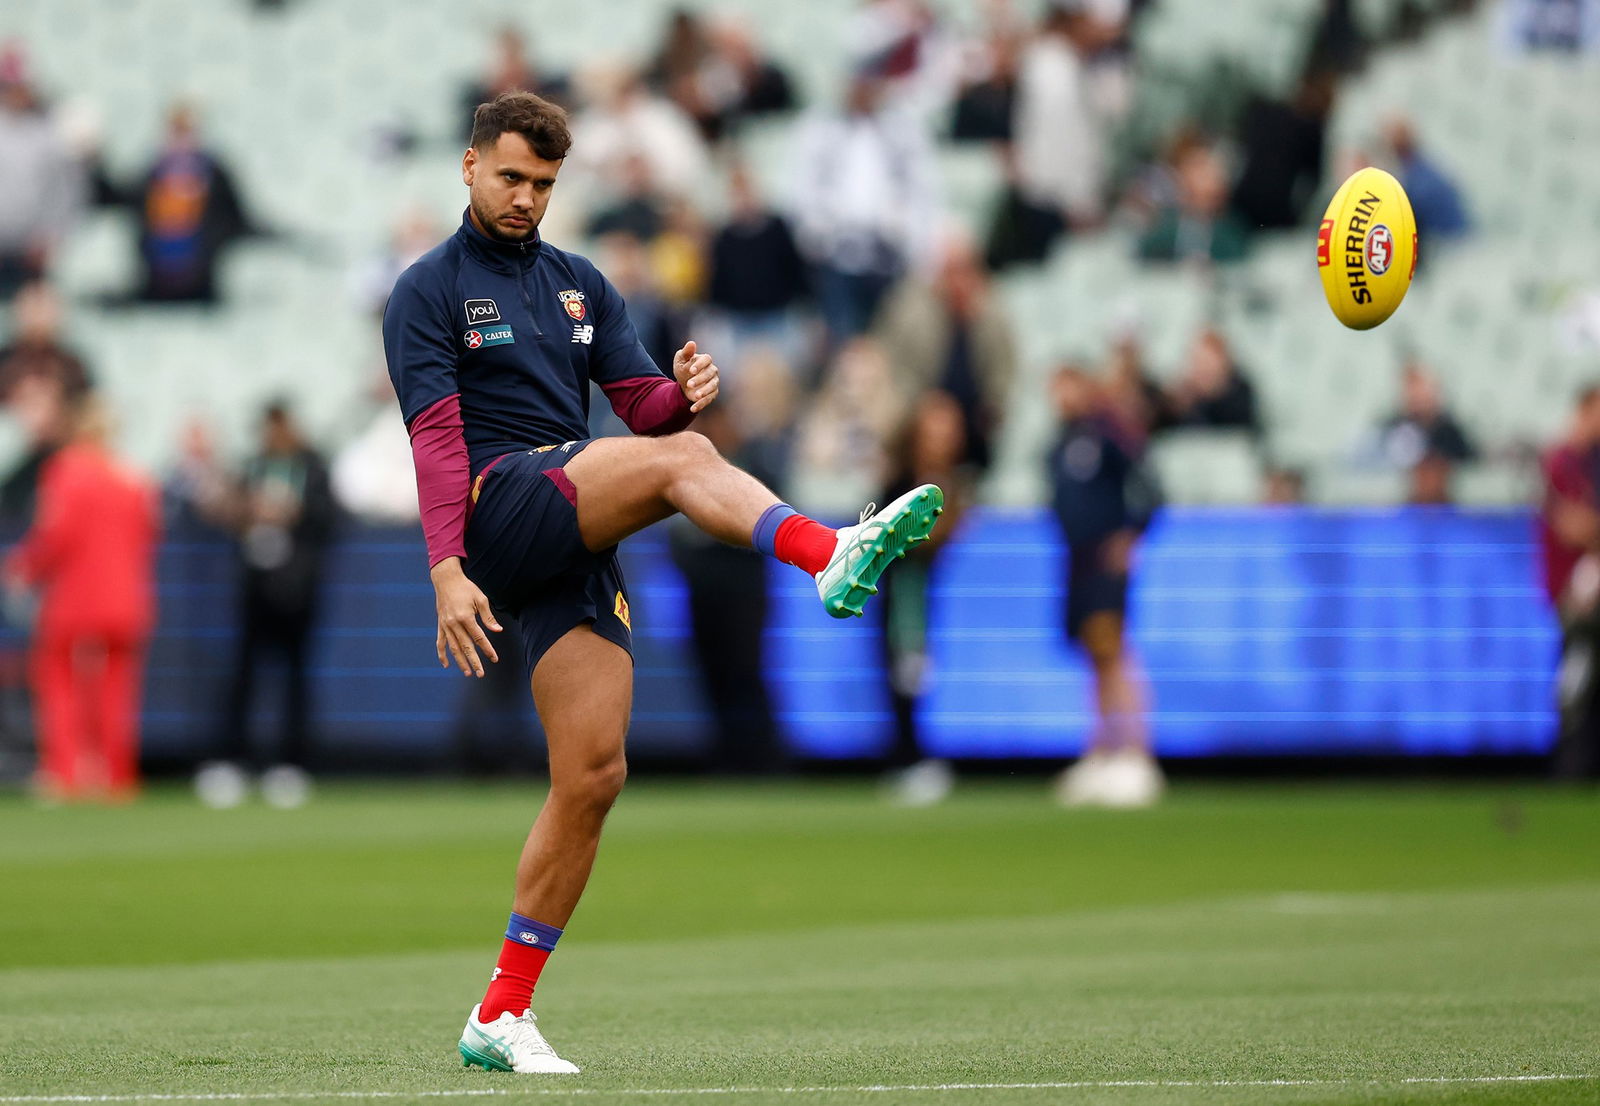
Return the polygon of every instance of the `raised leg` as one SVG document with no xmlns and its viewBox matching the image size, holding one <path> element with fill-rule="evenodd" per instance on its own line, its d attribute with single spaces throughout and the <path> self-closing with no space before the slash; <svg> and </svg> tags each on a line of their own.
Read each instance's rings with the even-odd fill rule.
<svg viewBox="0 0 1600 1106">
<path fill-rule="evenodd" d="M 605 438 L 594 441 L 563 467 L 576 490 L 580 535 L 590 551 L 604 550 L 646 526 L 680 512 L 706 534 L 728 544 L 750 547 L 752 531 L 764 511 L 780 500 L 756 479 L 724 460 L 709 440 L 696 432 L 686 432 L 658 438 Z"/>
</svg>

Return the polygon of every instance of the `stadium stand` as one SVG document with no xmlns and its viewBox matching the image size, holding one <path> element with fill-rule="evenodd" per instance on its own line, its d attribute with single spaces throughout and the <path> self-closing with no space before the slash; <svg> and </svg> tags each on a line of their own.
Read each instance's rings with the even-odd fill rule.
<svg viewBox="0 0 1600 1106">
<path fill-rule="evenodd" d="M 155 468 L 170 459 L 182 423 L 198 411 L 232 440 L 267 394 L 299 396 L 314 433 L 337 436 L 378 360 L 371 321 L 351 305 L 349 273 L 404 209 L 420 204 L 449 225 L 462 202 L 454 173 L 457 91 L 478 66 L 488 31 L 506 21 L 520 26 L 545 64 L 566 69 L 587 58 L 647 54 L 663 16 L 653 5 L 568 6 L 555 26 L 546 15 L 490 4 L 303 2 L 275 11 L 168 0 L 113 6 L 86 0 L 23 0 L 0 11 L 0 35 L 26 44 L 41 85 L 101 114 L 106 166 L 128 174 L 153 147 L 168 102 L 194 100 L 207 137 L 235 167 L 249 203 L 276 236 L 251 242 L 227 260 L 225 311 L 123 310 L 98 305 L 131 282 L 131 225 L 123 212 L 94 212 L 67 245 L 55 275 L 77 302 L 72 329 L 123 413 L 127 447 Z M 1344 333 L 1322 307 L 1305 231 L 1260 241 L 1246 264 L 1213 273 L 1149 269 L 1132 260 L 1131 231 L 1117 224 L 1073 238 L 1040 267 L 1006 273 L 1001 291 L 1018 319 L 1022 369 L 988 492 L 1000 504 L 1038 500 L 1037 456 L 1050 429 L 1035 397 L 1060 358 L 1097 359 L 1121 327 L 1136 326 L 1152 371 L 1169 375 L 1198 323 L 1215 319 L 1250 368 L 1266 409 L 1265 458 L 1308 468 L 1314 494 L 1328 503 L 1386 499 L 1376 483 L 1338 473 L 1354 440 L 1392 401 L 1396 365 L 1412 351 L 1436 365 L 1466 425 L 1487 448 L 1487 466 L 1462 476 L 1462 494 L 1475 503 L 1513 502 L 1527 491 L 1516 449 L 1550 433 L 1573 386 L 1595 370 L 1594 353 L 1561 344 L 1555 322 L 1570 294 L 1598 279 L 1586 236 L 1600 230 L 1600 189 L 1600 66 L 1570 58 L 1513 55 L 1497 43 L 1494 5 L 1433 22 L 1418 40 L 1383 46 L 1405 7 L 1395 0 L 1367 0 L 1355 11 L 1379 46 L 1366 68 L 1343 83 L 1329 127 L 1329 194 L 1346 164 L 1341 151 L 1375 151 L 1381 122 L 1401 108 L 1414 120 L 1435 158 L 1463 182 L 1476 233 L 1447 247 L 1424 242 L 1417 284 L 1397 318 L 1373 334 Z M 1297 75 L 1320 7 L 1309 0 L 1261 0 L 1225 5 L 1167 0 L 1144 13 L 1131 44 L 1140 100 L 1121 139 L 1125 146 L 1162 133 L 1217 99 L 1219 87 L 1284 94 Z M 776 6 L 744 0 L 714 6 L 745 14 L 774 43 L 808 43 L 781 56 L 807 103 L 829 102 L 851 51 L 847 0 Z M 962 221 L 983 224 L 1002 187 L 1002 168 L 986 148 L 946 146 L 940 153 L 945 205 Z M 1180 498 L 1201 502 L 1248 499 L 1246 466 L 1234 447 L 1187 449 Z M 782 195 L 790 119 L 751 124 L 740 146 L 771 195 Z M 963 4 L 941 4 L 955 27 L 972 16 Z"/>
</svg>

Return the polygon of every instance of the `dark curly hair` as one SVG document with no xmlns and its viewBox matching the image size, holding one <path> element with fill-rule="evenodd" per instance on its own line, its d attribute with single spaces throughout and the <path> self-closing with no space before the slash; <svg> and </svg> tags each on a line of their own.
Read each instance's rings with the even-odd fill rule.
<svg viewBox="0 0 1600 1106">
<path fill-rule="evenodd" d="M 502 94 L 491 102 L 480 104 L 475 111 L 470 146 L 480 149 L 494 144 L 502 133 L 513 132 L 523 136 L 540 159 L 558 162 L 566 157 L 572 144 L 566 111 L 560 106 L 529 92 L 515 91 Z"/>
</svg>

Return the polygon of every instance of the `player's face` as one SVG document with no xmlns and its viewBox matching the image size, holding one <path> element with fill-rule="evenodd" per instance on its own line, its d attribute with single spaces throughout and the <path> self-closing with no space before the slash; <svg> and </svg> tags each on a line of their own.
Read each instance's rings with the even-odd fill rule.
<svg viewBox="0 0 1600 1106">
<path fill-rule="evenodd" d="M 532 237 L 547 208 L 561 163 L 540 158 L 522 135 L 505 131 L 491 146 L 468 148 L 463 161 L 463 180 L 469 186 L 471 210 L 480 229 L 492 237 L 511 242 L 522 242 Z"/>
</svg>

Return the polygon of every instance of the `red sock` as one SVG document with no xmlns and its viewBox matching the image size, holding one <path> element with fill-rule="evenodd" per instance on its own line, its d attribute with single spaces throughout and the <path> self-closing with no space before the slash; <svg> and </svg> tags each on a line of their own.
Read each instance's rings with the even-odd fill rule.
<svg viewBox="0 0 1600 1106">
<path fill-rule="evenodd" d="M 774 538 L 774 551 L 777 559 L 796 566 L 813 576 L 824 570 L 836 547 L 836 531 L 801 515 L 796 514 L 787 518 L 779 525 Z"/>
<path fill-rule="evenodd" d="M 531 946 L 509 938 L 504 941 L 502 950 L 490 984 L 482 1002 L 478 1020 L 488 1024 L 507 1010 L 518 1016 L 528 1009 L 539 976 L 551 953 L 551 949 Z"/>
</svg>

